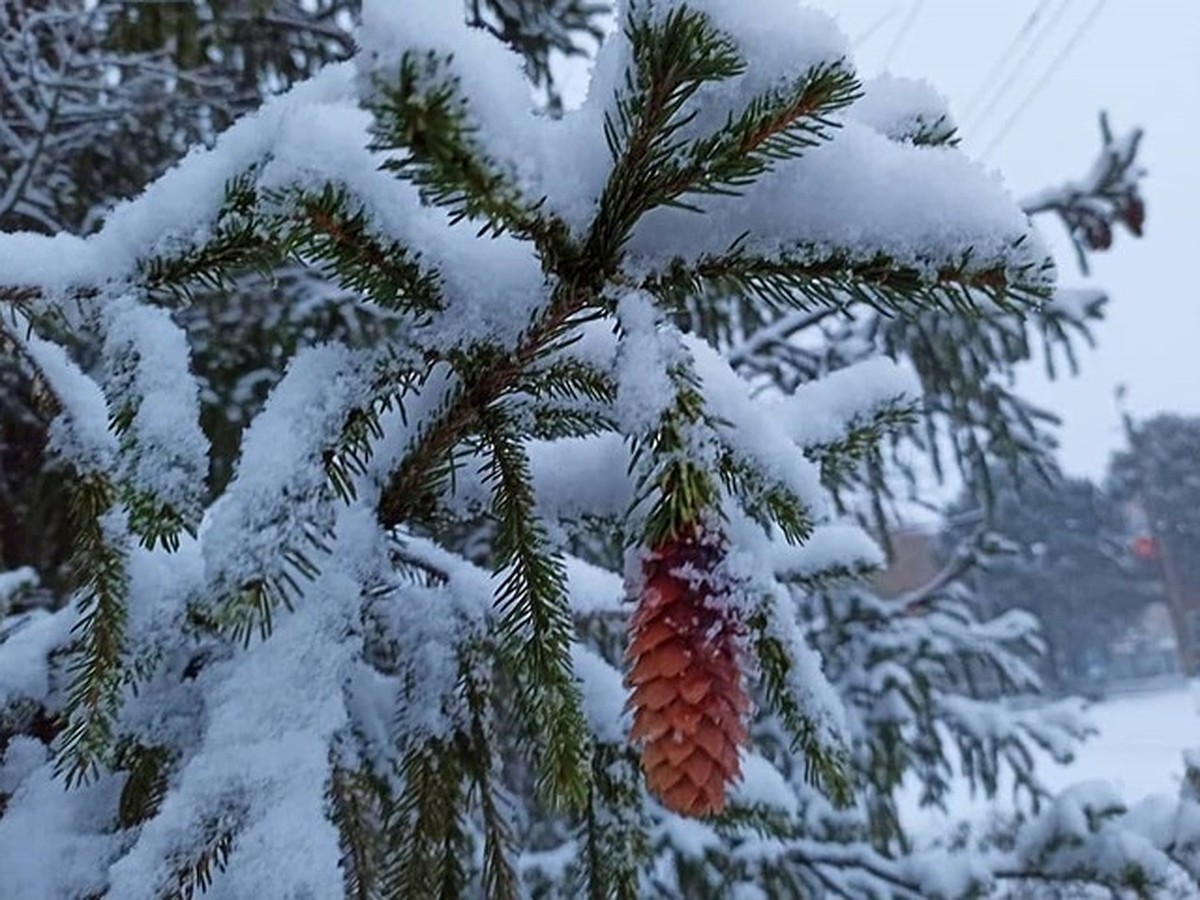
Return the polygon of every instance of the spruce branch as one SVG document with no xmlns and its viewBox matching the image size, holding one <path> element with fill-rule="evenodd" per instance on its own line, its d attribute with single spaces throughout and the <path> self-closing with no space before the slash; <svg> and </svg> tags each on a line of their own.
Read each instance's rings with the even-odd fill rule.
<svg viewBox="0 0 1200 900">
<path fill-rule="evenodd" d="M 160 746 L 148 746 L 135 742 L 130 742 L 123 747 L 119 747 L 115 755 L 115 769 L 128 771 L 128 775 L 118 803 L 118 825 L 122 828 L 133 828 L 152 818 L 157 814 L 168 788 L 168 767 L 172 756 L 167 748 Z"/>
<path fill-rule="evenodd" d="M 150 297 L 159 297 L 178 305 L 192 304 L 196 288 L 217 292 L 230 290 L 232 273 L 249 269 L 259 272 L 267 280 L 284 258 L 260 207 L 261 198 L 253 169 L 230 180 L 225 186 L 225 196 L 209 239 L 199 246 L 187 247 L 138 260 L 138 281 Z"/>
<path fill-rule="evenodd" d="M 404 399 L 422 380 L 415 368 L 402 359 L 392 356 L 383 360 L 378 366 L 371 385 L 371 396 L 369 401 L 348 411 L 337 443 L 322 451 L 322 460 L 331 489 L 346 503 L 353 502 L 357 496 L 354 480 L 367 474 L 367 466 L 374 454 L 374 444 L 384 437 L 382 416 L 397 409 L 404 418 Z"/>
<path fill-rule="evenodd" d="M 581 361 L 560 356 L 545 365 L 535 366 L 519 380 L 514 389 L 515 408 L 514 416 L 531 437 L 549 440 L 567 437 L 581 437 L 615 430 L 616 425 L 611 412 L 616 398 L 616 386 L 610 374 Z"/>
<path fill-rule="evenodd" d="M 203 894 L 212 886 L 215 875 L 225 870 L 234 847 L 235 826 L 218 820 L 211 823 L 206 829 L 208 833 L 200 850 L 191 858 L 173 870 L 171 887 L 162 894 L 162 900 L 193 900 L 199 894 Z"/>
<path fill-rule="evenodd" d="M 458 78 L 452 73 L 452 59 L 432 53 L 406 53 L 401 60 L 398 77 L 390 81 L 380 80 L 371 107 L 376 119 L 372 151 L 402 151 L 402 158 L 385 160 L 383 168 L 414 184 L 431 204 L 448 207 L 452 223 L 466 219 L 481 222 L 479 234 L 497 236 L 507 232 L 538 242 L 544 248 L 559 247 L 566 236 L 565 224 L 540 212 L 538 204 L 529 204 L 509 176 L 486 153 L 475 135 L 467 99 L 462 95 Z"/>
<path fill-rule="evenodd" d="M 854 788 L 844 749 L 828 744 L 821 734 L 819 727 L 804 710 L 805 703 L 794 691 L 792 673 L 794 665 L 790 652 L 778 635 L 782 626 L 772 620 L 781 613 L 767 600 L 749 620 L 750 642 L 758 659 L 761 684 L 768 703 L 775 712 L 791 737 L 791 752 L 799 754 L 804 763 L 806 779 L 823 790 L 836 805 L 845 806 L 852 802 Z"/>
<path fill-rule="evenodd" d="M 453 466 L 453 452 L 479 423 L 480 412 L 513 391 L 530 369 L 562 346 L 576 328 L 598 317 L 600 311 L 596 308 L 598 291 L 579 284 L 558 289 L 551 304 L 510 353 L 490 352 L 481 354 L 484 361 L 469 363 L 464 375 L 467 379 L 451 391 L 438 412 L 427 419 L 428 423 L 389 478 L 379 505 L 379 521 L 387 528 L 393 528 L 411 518 L 445 481 Z"/>
<path fill-rule="evenodd" d="M 384 824 L 384 833 L 391 837 L 393 846 L 382 872 L 382 896 L 390 898 L 427 897 L 451 898 L 461 896 L 466 887 L 461 858 L 468 852 L 463 824 L 463 775 L 460 755 L 452 745 L 438 738 L 406 753 L 398 771 L 404 785 Z"/>
<path fill-rule="evenodd" d="M 860 84 L 843 62 L 814 66 L 786 89 L 775 89 L 753 98 L 739 114 L 730 113 L 723 128 L 696 140 L 686 134 L 697 113 L 686 108 L 705 84 L 737 77 L 746 70 L 734 40 L 713 25 L 706 14 L 681 5 L 660 18 L 631 8 L 625 30 L 634 58 L 613 112 L 606 116 L 605 134 L 615 164 L 600 201 L 600 210 L 587 243 L 589 254 L 603 259 L 618 254 L 641 215 L 658 206 L 690 207 L 684 199 L 689 194 L 735 194 L 772 169 L 778 161 L 796 157 L 829 138 L 838 125 L 830 116 L 860 97 Z"/>
<path fill-rule="evenodd" d="M 583 399 L 602 407 L 610 406 L 616 400 L 616 388 L 611 374 L 585 362 L 567 357 L 552 359 L 548 364 L 531 367 L 517 382 L 515 389 L 537 400 L 576 400 Z"/>
<path fill-rule="evenodd" d="M 382 800 L 387 796 L 384 787 L 367 767 L 351 770 L 333 762 L 327 794 L 330 819 L 338 830 L 342 854 L 340 862 L 343 873 L 346 896 L 352 900 L 372 900 L 379 896 L 383 850 L 380 831 L 384 812 Z"/>
<path fill-rule="evenodd" d="M 7 304 L 26 314 L 28 305 L 42 298 L 42 292 L 40 288 L 27 286 L 0 285 L 0 303 Z"/>
<path fill-rule="evenodd" d="M 695 141 L 686 148 L 678 172 L 666 192 L 733 195 L 773 169 L 776 163 L 797 157 L 830 139 L 840 123 L 830 117 L 862 96 L 860 82 L 843 61 L 813 66 L 786 89 L 775 89 L 753 98 L 739 115 L 730 113 L 724 126 L 709 137 Z"/>
<path fill-rule="evenodd" d="M 34 333 L 34 319 L 27 310 L 15 307 L 0 310 L 0 352 L 20 361 L 21 366 L 28 371 L 31 382 L 31 393 L 40 411 L 48 422 L 63 413 L 64 406 L 44 372 L 19 336 L 23 331 L 26 337 Z"/>
<path fill-rule="evenodd" d="M 354 479 L 366 474 L 368 462 L 373 454 L 373 442 L 383 438 L 383 430 L 380 417 L 382 409 L 356 407 L 348 413 L 339 444 L 323 452 L 323 461 L 330 486 L 345 503 L 353 502 L 357 496 Z"/>
<path fill-rule="evenodd" d="M 282 544 L 277 560 L 267 567 L 273 571 L 262 572 L 242 581 L 222 596 L 212 610 L 193 609 L 192 614 L 197 623 L 225 634 L 245 648 L 249 647 L 256 634 L 260 640 L 267 640 L 273 631 L 276 612 L 280 607 L 289 612 L 294 611 L 296 602 L 304 596 L 306 583 L 313 583 L 322 573 L 316 559 L 330 553 L 329 533 L 323 534 L 306 526 L 301 543 L 294 542 Z M 343 499 L 353 496 L 354 490 L 348 471 L 351 464 L 345 457 L 326 454 L 325 459 L 330 491 L 338 491 L 341 487 Z M 356 419 L 351 414 L 351 428 L 355 427 Z"/>
<path fill-rule="evenodd" d="M 890 125 L 884 133 L 891 140 L 898 143 L 918 147 L 958 147 L 961 143 L 957 127 L 948 114 L 941 114 L 931 118 L 923 113 L 916 113 L 899 122 Z"/>
<path fill-rule="evenodd" d="M 1014 271 L 1006 262 L 974 262 L 969 251 L 953 262 L 908 264 L 882 253 L 866 259 L 850 251 L 834 252 L 798 248 L 776 256 L 764 256 L 747 248 L 744 237 L 722 255 L 707 255 L 692 263 L 679 258 L 663 271 L 646 278 L 642 286 L 671 307 L 680 308 L 687 299 L 698 296 L 714 298 L 710 302 L 737 296 L 753 296 L 774 310 L 796 309 L 806 312 L 847 309 L 858 303 L 887 315 L 903 315 L 930 308 L 960 315 L 980 315 L 985 302 L 1013 312 L 1037 308 L 1049 298 L 1051 289 L 1045 278 L 1047 263 L 1025 265 Z M 1011 248 L 1018 251 L 1025 239 L 1017 239 Z"/>
<path fill-rule="evenodd" d="M 291 612 L 304 593 L 302 582 L 313 582 L 321 574 L 313 556 L 329 554 L 331 548 L 321 535 L 309 531 L 304 534 L 305 546 L 286 546 L 282 549 L 277 573 L 249 578 L 221 600 L 216 609 L 213 621 L 217 628 L 245 647 L 249 646 L 255 634 L 265 641 L 273 631 L 275 611 L 281 607 Z"/>
<path fill-rule="evenodd" d="M 286 220 L 280 256 L 297 258 L 316 265 L 343 288 L 364 296 L 385 309 L 426 315 L 441 310 L 443 303 L 439 274 L 422 267 L 419 255 L 399 242 L 380 238 L 372 232 L 372 224 L 364 207 L 355 208 L 350 196 L 342 189 L 327 185 L 319 191 L 296 192 L 297 197 L 273 197 L 271 205 L 295 210 Z"/>
<path fill-rule="evenodd" d="M 211 238 L 200 245 L 152 256 L 139 262 L 140 281 L 151 296 L 159 295 L 178 303 L 190 303 L 197 288 L 220 292 L 232 290 L 237 274 L 249 270 L 272 282 L 276 268 L 288 261 L 316 267 L 346 290 L 361 295 L 387 310 L 426 315 L 442 308 L 440 275 L 422 266 L 419 256 L 401 243 L 378 235 L 364 206 L 357 204 L 346 189 L 330 183 L 317 190 L 292 187 L 264 190 L 257 185 L 257 171 L 253 169 L 229 181 Z"/>
<path fill-rule="evenodd" d="M 903 140 L 916 146 L 937 147 L 957 147 L 961 142 L 957 128 L 948 116 L 942 115 L 931 121 L 922 118 L 918 118 L 911 129 L 903 136 Z"/>
<path fill-rule="evenodd" d="M 624 30 L 634 58 L 613 111 L 605 116 L 605 135 L 614 164 L 599 203 L 599 211 L 587 240 L 585 257 L 602 260 L 615 260 L 638 219 L 652 207 L 677 199 L 688 187 L 687 183 L 666 187 L 677 167 L 676 158 L 687 141 L 680 133 L 695 116 L 683 112 L 686 104 L 705 83 L 737 77 L 746 68 L 733 41 L 714 27 L 705 14 L 680 5 L 660 20 L 631 7 Z"/>
<path fill-rule="evenodd" d="M 633 507 L 653 497 L 640 537 L 645 546 L 655 547 L 689 532 L 706 513 L 720 508 L 720 485 L 704 461 L 693 458 L 693 432 L 699 428 L 710 432 L 716 424 L 706 409 L 699 380 L 689 366 L 679 364 L 668 373 L 676 388 L 675 400 L 648 435 L 633 437 L 632 468 L 638 472 Z"/>
<path fill-rule="evenodd" d="M 637 753 L 630 747 L 598 742 L 593 754 L 592 773 L 585 819 L 580 826 L 585 849 L 582 855 L 584 883 L 581 888 L 590 900 L 636 900 L 640 895 L 641 874 L 650 854 L 650 843 L 645 816 L 641 808 L 643 797 Z"/>
<path fill-rule="evenodd" d="M 857 416 L 849 423 L 845 433 L 835 440 L 803 447 L 806 456 L 820 466 L 822 483 L 834 491 L 852 484 L 852 475 L 863 462 L 878 455 L 881 442 L 887 437 L 915 424 L 919 414 L 919 405 L 902 393 L 865 416 Z"/>
<path fill-rule="evenodd" d="M 470 393 L 459 383 L 451 388 L 435 413 L 425 418 L 425 425 L 414 438 L 408 451 L 390 475 L 379 504 L 378 519 L 385 529 L 393 529 L 416 517 L 428 514 L 436 502 L 438 493 L 450 481 L 457 465 L 456 456 L 459 447 L 476 421 L 477 409 Z"/>
<path fill-rule="evenodd" d="M 865 579 L 878 572 L 879 566 L 861 562 L 862 563 L 842 564 L 825 566 L 816 571 L 800 573 L 783 573 L 779 575 L 780 582 L 795 586 L 807 592 L 822 592 L 847 583 Z"/>
<path fill-rule="evenodd" d="M 586 725 L 569 655 L 575 628 L 567 599 L 565 569 L 560 555 L 550 547 L 543 525 L 538 521 L 529 465 L 520 438 L 502 409 L 495 406 L 481 413 L 481 436 L 489 457 L 482 470 L 485 483 L 492 487 L 492 513 L 499 527 L 493 543 L 496 571 L 501 578 L 495 600 L 504 655 L 515 664 L 519 690 L 537 699 L 533 706 L 548 704 L 532 722 L 546 736 L 540 786 L 552 801 L 574 809 L 583 805 Z"/>
<path fill-rule="evenodd" d="M 1120 224 L 1135 237 L 1142 237 L 1147 209 L 1139 187 L 1146 172 L 1136 162 L 1144 131 L 1136 128 L 1119 137 L 1114 137 L 1106 113 L 1101 113 L 1099 122 L 1102 140 L 1101 152 L 1084 178 L 1042 191 L 1022 202 L 1022 206 L 1029 216 L 1050 213 L 1060 218 L 1072 241 L 1080 268 L 1084 275 L 1089 274 L 1088 253 L 1110 249 L 1113 241 L 1115 224 Z"/>
<path fill-rule="evenodd" d="M 533 439 L 552 441 L 567 438 L 582 438 L 612 431 L 614 424 L 611 416 L 603 412 L 547 405 L 541 405 L 527 411 L 521 411 L 522 418 L 527 421 L 527 433 Z"/>
<path fill-rule="evenodd" d="M 769 478 L 757 467 L 731 449 L 726 447 L 718 463 L 721 480 L 727 492 L 736 497 L 747 514 L 766 530 L 773 526 L 778 527 L 785 540 L 792 544 L 802 543 L 811 535 L 814 523 L 807 505 L 784 483 Z"/>
<path fill-rule="evenodd" d="M 513 831 L 502 805 L 503 801 L 493 777 L 497 748 L 489 713 L 489 698 L 482 675 L 470 652 L 464 654 L 460 669 L 460 688 L 469 710 L 469 720 L 466 731 L 469 750 L 464 757 L 464 764 L 472 785 L 472 793 L 476 795 L 484 832 L 483 885 L 486 896 L 498 900 L 516 900 L 521 894 L 520 881 L 512 862 L 516 849 Z"/>
<path fill-rule="evenodd" d="M 170 503 L 161 499 L 153 491 L 141 490 L 126 482 L 120 486 L 121 503 L 128 515 L 128 529 L 138 537 L 142 546 L 152 551 L 158 545 L 171 552 L 179 550 L 182 533 L 187 533 L 194 536 L 196 524 Z M 131 445 L 122 449 L 131 450 Z"/>
<path fill-rule="evenodd" d="M 68 667 L 72 677 L 63 714 L 65 724 L 57 750 L 56 769 L 70 787 L 91 781 L 107 763 L 115 735 L 114 730 L 126 676 L 124 664 L 127 579 L 126 550 L 105 525 L 115 504 L 115 489 L 106 477 L 98 473 L 89 473 L 73 485 L 71 514 L 76 530 L 75 565 L 82 581 L 76 601 L 80 617 L 73 630 L 80 637 Z"/>
</svg>

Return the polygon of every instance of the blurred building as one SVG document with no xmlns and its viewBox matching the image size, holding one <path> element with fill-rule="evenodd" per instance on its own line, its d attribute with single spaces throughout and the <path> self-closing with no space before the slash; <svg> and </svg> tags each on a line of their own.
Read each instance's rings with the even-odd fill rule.
<svg viewBox="0 0 1200 900">
<path fill-rule="evenodd" d="M 929 583 L 939 573 L 938 552 L 938 532 L 931 528 L 910 527 L 896 530 L 891 536 L 892 559 L 888 567 L 876 575 L 872 586 L 881 597 L 890 598 L 916 590 Z"/>
</svg>

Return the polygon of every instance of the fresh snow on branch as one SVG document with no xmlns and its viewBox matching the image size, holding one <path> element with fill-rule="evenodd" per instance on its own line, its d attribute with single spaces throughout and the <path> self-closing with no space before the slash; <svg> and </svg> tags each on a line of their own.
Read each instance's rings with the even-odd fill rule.
<svg viewBox="0 0 1200 900">
<path fill-rule="evenodd" d="M 1003 699 L 1039 688 L 1029 655 L 1043 649 L 1036 621 L 1021 613 L 980 617 L 963 580 L 991 546 L 975 541 L 928 584 L 889 600 L 869 580 L 887 561 L 884 525 L 902 438 L 934 458 L 948 433 L 960 468 L 982 480 L 1012 452 L 1044 450 L 1042 420 L 1003 386 L 1041 324 L 1054 336 L 1097 315 L 1097 303 L 1052 290 L 1053 267 L 1028 218 L 997 179 L 959 151 L 944 103 L 926 85 L 887 78 L 861 84 L 834 19 L 788 0 L 619 3 L 619 29 L 600 46 L 586 103 L 560 115 L 536 110 L 528 76 L 549 90 L 544 57 L 520 56 L 524 4 L 494 0 L 471 28 L 459 2 L 365 0 L 356 55 L 273 97 L 112 212 L 91 235 L 0 233 L 0 343 L 35 381 L 53 415 L 49 442 L 71 500 L 74 568 L 56 611 L 8 606 L 27 574 L 0 576 L 0 893 L 46 898 L 119 897 L 733 896 L 966 897 L 1024 879 L 1150 890 L 1197 874 L 1196 796 L 1129 807 L 1091 787 L 1051 798 L 1032 767 L 1031 746 L 1065 759 L 1087 729 L 1072 706 L 1016 711 Z M 197 300 L 233 311 L 259 275 L 272 313 L 320 294 L 338 314 L 370 313 L 374 330 L 265 327 L 260 396 L 228 432 L 207 422 L 222 398 L 191 313 Z M 989 794 L 1012 782 L 1024 798 L 1013 823 L 917 848 L 897 805 L 907 784 L 938 807 L 956 777 Z M 603 5 L 554 0 L 545 15 L 589 23 Z M 1137 140 L 1108 147 L 1115 160 L 1131 156 Z"/>
</svg>

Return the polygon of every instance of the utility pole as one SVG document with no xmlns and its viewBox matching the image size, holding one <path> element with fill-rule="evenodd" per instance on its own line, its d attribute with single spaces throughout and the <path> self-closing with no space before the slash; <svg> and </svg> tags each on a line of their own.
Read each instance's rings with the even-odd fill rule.
<svg viewBox="0 0 1200 900">
<path fill-rule="evenodd" d="M 1146 516 L 1148 529 L 1156 547 L 1173 630 L 1175 634 L 1180 667 L 1186 677 L 1200 676 L 1200 654 L 1197 647 L 1197 637 L 1192 631 L 1184 582 L 1175 559 L 1170 541 L 1164 536 L 1160 527 L 1160 512 L 1150 500 L 1150 485 L 1139 435 L 1130 414 L 1123 404 L 1124 386 L 1117 386 L 1116 399 L 1137 475 L 1139 498 Z"/>
</svg>

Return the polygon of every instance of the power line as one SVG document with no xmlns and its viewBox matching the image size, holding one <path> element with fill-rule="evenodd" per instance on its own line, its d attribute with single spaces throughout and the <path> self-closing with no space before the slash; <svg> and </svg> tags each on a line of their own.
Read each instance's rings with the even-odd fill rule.
<svg viewBox="0 0 1200 900">
<path fill-rule="evenodd" d="M 1009 44 L 998 56 L 981 81 L 975 92 L 963 107 L 964 118 L 971 115 L 972 111 L 988 92 L 996 79 L 1009 61 L 1013 58 L 1013 54 L 1040 18 L 1046 7 L 1054 0 L 1040 0 L 1034 10 L 1014 35 Z"/>
<path fill-rule="evenodd" d="M 924 4 L 924 0 L 915 0 L 906 18 L 892 44 L 886 54 L 882 64 L 883 70 L 887 69 L 895 53 L 907 37 L 916 21 Z"/>
<path fill-rule="evenodd" d="M 1099 0 L 1089 14 L 1037 82 L 1002 126 L 996 137 L 982 154 L 982 158 L 986 159 L 1003 141 L 1015 123 L 1052 79 L 1084 37 L 1107 5 L 1110 0 Z"/>
<path fill-rule="evenodd" d="M 1048 36 L 1052 34 L 1065 13 L 1073 5 L 1073 0 L 1064 0 L 1051 17 L 1026 48 L 1005 80 L 998 88 L 986 105 L 975 117 L 972 126 L 973 130 L 981 128 L 1018 80 L 1043 44 Z"/>
<path fill-rule="evenodd" d="M 869 39 L 881 28 L 894 18 L 901 8 L 898 4 L 893 6 L 890 10 L 876 20 L 866 29 L 852 40 L 852 46 L 856 48 Z"/>
</svg>

